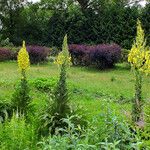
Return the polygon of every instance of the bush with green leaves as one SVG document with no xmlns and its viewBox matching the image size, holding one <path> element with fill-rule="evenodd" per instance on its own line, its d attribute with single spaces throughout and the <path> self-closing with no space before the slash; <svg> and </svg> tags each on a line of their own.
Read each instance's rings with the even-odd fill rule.
<svg viewBox="0 0 150 150">
<path fill-rule="evenodd" d="M 38 90 L 44 92 L 50 92 L 54 91 L 55 85 L 56 87 L 57 79 L 55 78 L 37 78 L 33 80 L 31 80 L 29 84 L 36 88 Z"/>
</svg>

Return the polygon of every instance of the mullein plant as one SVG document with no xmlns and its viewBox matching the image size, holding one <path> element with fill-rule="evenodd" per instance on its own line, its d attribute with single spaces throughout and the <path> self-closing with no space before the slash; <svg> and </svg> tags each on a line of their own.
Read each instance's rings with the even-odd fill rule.
<svg viewBox="0 0 150 150">
<path fill-rule="evenodd" d="M 18 63 L 19 71 L 21 74 L 21 80 L 19 84 L 16 88 L 12 98 L 13 108 L 21 114 L 27 115 L 27 110 L 29 107 L 29 106 L 31 99 L 29 95 L 30 90 L 28 84 L 27 80 L 26 73 L 30 66 L 29 54 L 28 53 L 26 49 L 25 42 L 26 41 L 23 41 L 23 45 L 18 54 L 17 59 Z"/>
<path fill-rule="evenodd" d="M 128 61 L 131 65 L 132 69 L 134 70 L 135 76 L 135 97 L 133 101 L 132 110 L 132 121 L 136 123 L 140 122 L 138 121 L 143 121 L 143 108 L 144 102 L 142 98 L 142 75 L 144 74 L 148 75 L 150 72 L 150 49 L 147 45 L 146 47 L 146 41 L 144 31 L 141 26 L 141 23 L 138 19 L 137 24 L 137 35 L 135 40 L 133 44 L 130 52 L 128 56 Z"/>
<path fill-rule="evenodd" d="M 60 75 L 54 94 L 54 100 L 51 109 L 51 114 L 54 118 L 55 122 L 54 129 L 54 131 L 56 127 L 60 127 L 63 126 L 61 120 L 63 118 L 67 117 L 67 116 L 70 112 L 69 101 L 67 85 L 66 81 L 67 69 L 70 65 L 71 64 L 71 60 L 68 49 L 67 38 L 67 34 L 64 38 L 62 47 L 62 51 L 58 54 L 58 56 L 55 61 L 55 64 L 57 64 L 60 70 Z"/>
</svg>

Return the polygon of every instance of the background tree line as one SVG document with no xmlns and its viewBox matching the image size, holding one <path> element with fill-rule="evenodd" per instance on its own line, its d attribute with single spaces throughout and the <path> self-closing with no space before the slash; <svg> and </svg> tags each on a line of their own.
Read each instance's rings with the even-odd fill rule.
<svg viewBox="0 0 150 150">
<path fill-rule="evenodd" d="M 146 33 L 148 44 L 150 43 L 150 4 L 149 0 L 147 1 L 147 5 L 143 8 L 139 5 L 139 0 L 41 0 L 41 2 L 33 4 L 34 3 L 29 3 L 25 0 L 1 0 L 0 5 L 0 29 L 1 39 L 11 38 L 9 39 L 15 45 L 19 45 L 22 40 L 26 40 L 28 44 L 44 45 L 49 46 L 60 46 L 62 39 L 66 32 L 68 35 L 69 43 L 84 44 L 116 43 L 120 45 L 124 48 L 130 48 L 134 39 L 136 31 L 136 26 L 137 18 L 141 19 L 144 29 Z"/>
</svg>

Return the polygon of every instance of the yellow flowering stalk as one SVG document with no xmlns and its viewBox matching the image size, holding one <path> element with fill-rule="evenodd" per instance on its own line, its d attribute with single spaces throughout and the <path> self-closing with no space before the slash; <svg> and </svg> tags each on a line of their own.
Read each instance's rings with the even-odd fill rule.
<svg viewBox="0 0 150 150">
<path fill-rule="evenodd" d="M 141 26 L 141 23 L 138 19 L 137 26 L 137 36 L 135 41 L 128 56 L 128 61 L 134 69 L 135 69 L 141 72 L 148 74 L 150 73 L 150 62 L 149 64 L 150 56 L 150 48 L 146 47 L 146 42 L 145 38 L 144 31 Z"/>
<path fill-rule="evenodd" d="M 69 66 L 71 65 L 71 58 L 69 54 L 69 50 L 67 42 L 67 35 L 65 35 L 62 47 L 62 52 L 59 53 L 54 63 L 59 65 L 60 66 L 64 64 L 64 65 Z"/>
<path fill-rule="evenodd" d="M 12 97 L 12 102 L 14 110 L 18 111 L 20 114 L 24 114 L 26 117 L 31 99 L 29 94 L 30 90 L 26 77 L 26 71 L 29 67 L 30 65 L 29 56 L 25 46 L 25 41 L 23 41 L 23 45 L 18 54 L 17 60 L 18 58 L 18 63 L 19 69 L 21 72 L 22 77 L 20 82 L 18 86 L 17 85 L 14 93 Z"/>
<path fill-rule="evenodd" d="M 132 113 L 132 118 L 134 122 L 137 122 L 143 120 L 143 116 L 142 115 L 143 109 L 142 90 L 142 73 L 149 74 L 150 72 L 150 50 L 147 46 L 146 48 L 146 43 L 144 31 L 141 26 L 141 23 L 138 19 L 137 24 L 137 35 L 135 41 L 132 46 L 131 50 L 128 56 L 128 61 L 131 65 L 133 69 L 135 72 L 135 98 L 133 102 Z"/>
<path fill-rule="evenodd" d="M 67 34 L 64 38 L 62 48 L 62 52 L 60 52 L 55 62 L 55 63 L 59 65 L 60 69 L 60 73 L 58 82 L 54 92 L 54 100 L 52 105 L 51 108 L 52 111 L 51 116 L 54 116 L 53 122 L 60 122 L 61 125 L 62 119 L 63 118 L 65 118 L 71 111 L 69 103 L 69 98 L 67 84 L 67 68 L 70 64 L 70 58 L 68 49 L 67 38 Z M 53 130 L 54 130 L 59 127 L 60 127 L 59 124 L 56 123 L 54 127 L 53 125 Z"/>
<path fill-rule="evenodd" d="M 29 54 L 28 53 L 26 49 L 25 42 L 26 41 L 23 41 L 23 45 L 18 54 L 18 57 L 17 57 L 19 69 L 22 71 L 26 71 L 30 66 Z"/>
</svg>

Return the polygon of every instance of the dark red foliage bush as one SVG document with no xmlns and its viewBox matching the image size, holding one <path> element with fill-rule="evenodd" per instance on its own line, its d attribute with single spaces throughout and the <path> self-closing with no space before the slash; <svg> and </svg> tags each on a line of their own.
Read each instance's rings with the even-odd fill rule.
<svg viewBox="0 0 150 150">
<path fill-rule="evenodd" d="M 104 44 L 91 46 L 85 45 L 79 45 L 73 44 L 69 46 L 69 50 L 71 55 L 73 65 L 80 65 L 84 66 L 93 65 L 101 69 L 109 68 L 113 67 L 116 62 L 118 62 L 121 57 L 121 47 L 119 45 L 115 44 Z"/>
<path fill-rule="evenodd" d="M 13 59 L 13 52 L 10 50 L 6 48 L 0 48 L 0 61 L 10 60 Z"/>
<path fill-rule="evenodd" d="M 36 64 L 47 60 L 47 58 L 50 52 L 50 49 L 46 47 L 36 46 L 27 46 L 27 50 L 29 54 L 30 60 L 31 63 Z"/>
</svg>

